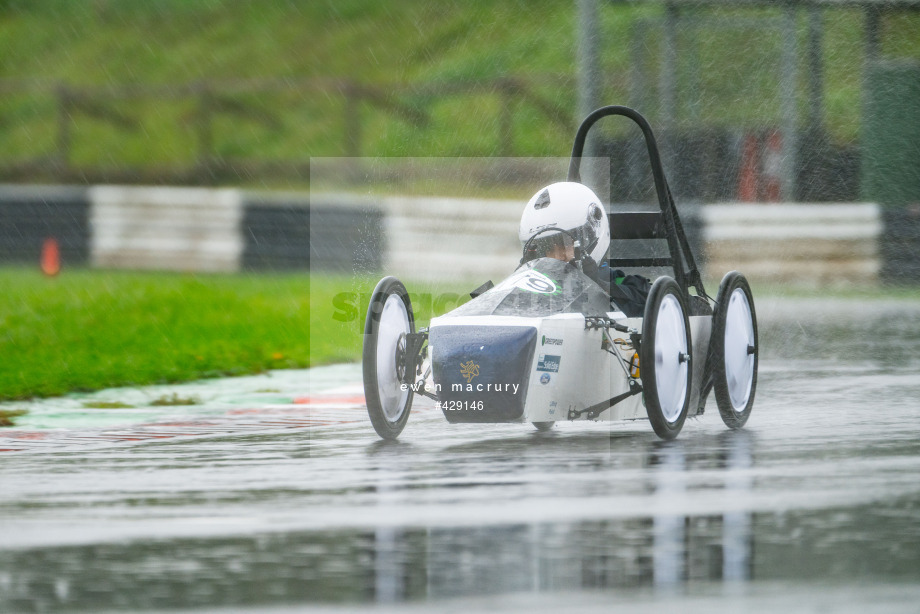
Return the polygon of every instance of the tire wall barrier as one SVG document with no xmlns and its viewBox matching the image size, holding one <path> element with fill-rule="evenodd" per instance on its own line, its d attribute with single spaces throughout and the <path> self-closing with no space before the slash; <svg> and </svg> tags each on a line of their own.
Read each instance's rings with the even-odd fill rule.
<svg viewBox="0 0 920 614">
<path fill-rule="evenodd" d="M 882 230 L 881 210 L 876 204 L 724 204 L 703 206 L 703 220 L 707 261 L 706 275 L 719 280 L 729 270 L 740 270 L 751 280 L 817 286 L 839 286 L 872 283 L 878 281 L 880 266 L 878 240 Z"/>
<path fill-rule="evenodd" d="M 378 273 L 386 268 L 384 263 L 388 234 L 385 230 L 385 211 L 379 201 L 351 195 L 314 195 L 309 207 L 309 245 L 308 260 L 311 270 L 328 271 L 340 273 Z"/>
<path fill-rule="evenodd" d="M 89 261 L 90 246 L 89 197 L 86 189 L 77 187 L 31 186 L 0 186 L 0 264 L 11 263 L 38 263 L 44 243 L 50 238 L 57 241 L 62 261 L 83 266 Z"/>
<path fill-rule="evenodd" d="M 388 248 L 385 255 L 385 269 L 387 273 L 409 279 L 440 280 L 448 278 L 467 280 L 478 285 L 490 278 L 497 282 L 515 269 L 521 256 L 521 246 L 518 238 L 520 215 L 526 202 L 440 198 L 383 198 L 380 204 L 386 215 L 385 226 Z"/>
<path fill-rule="evenodd" d="M 319 269 L 351 272 L 356 270 L 379 271 L 383 266 L 383 209 L 367 203 L 351 204 L 346 199 L 322 198 L 311 208 L 308 193 L 250 193 L 234 189 L 106 186 L 78 187 L 0 185 L 0 264 L 38 264 L 45 240 L 57 240 L 62 266 L 91 266 L 96 268 L 201 272 L 233 272 L 243 270 L 309 270 L 312 265 Z M 317 231 L 311 234 L 311 219 Z"/>
<path fill-rule="evenodd" d="M 278 270 L 292 270 L 309 266 L 310 210 L 306 205 L 259 202 L 247 203 L 244 209 L 242 224 L 244 231 L 244 244 L 240 265 L 243 270 L 271 269 Z"/>
<path fill-rule="evenodd" d="M 90 189 L 92 239 L 91 262 L 93 267 L 213 272 L 230 272 L 238 269 L 243 246 L 240 224 L 242 213 L 241 194 L 232 188 L 215 190 L 198 188 L 97 186 Z"/>
<path fill-rule="evenodd" d="M 882 207 L 882 217 L 884 221 L 884 230 L 880 241 L 881 267 L 880 276 L 883 281 L 894 284 L 920 284 L 920 204 L 901 208 L 889 207 Z"/>
<path fill-rule="evenodd" d="M 520 254 L 518 222 L 524 202 L 412 197 L 370 197 L 344 194 L 312 195 L 301 193 L 252 193 L 234 189 L 99 186 L 90 188 L 45 186 L 0 186 L 0 263 L 38 264 L 43 242 L 50 237 L 58 240 L 63 266 L 214 272 L 277 270 L 384 273 L 410 279 L 500 280 L 516 267 Z M 751 280 L 817 286 L 873 283 L 879 280 L 882 258 L 879 239 L 885 228 L 895 228 L 912 242 L 920 233 L 920 216 L 884 210 L 874 204 L 725 204 L 699 206 L 683 214 L 685 227 L 694 238 L 697 259 L 709 279 L 719 279 L 727 270 L 738 269 Z M 916 266 L 916 253 L 909 251 L 898 266 Z"/>
</svg>

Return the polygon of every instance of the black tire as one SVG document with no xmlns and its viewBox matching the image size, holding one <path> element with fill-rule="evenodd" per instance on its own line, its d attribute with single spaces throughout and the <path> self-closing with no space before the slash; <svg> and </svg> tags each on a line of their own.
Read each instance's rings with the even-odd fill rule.
<svg viewBox="0 0 920 614">
<path fill-rule="evenodd" d="M 660 277 L 652 286 L 645 306 L 640 349 L 640 368 L 644 399 L 649 419 L 656 434 L 665 441 L 673 439 L 680 433 L 688 412 L 691 389 L 692 363 L 692 343 L 686 302 L 681 288 L 672 277 Z"/>
<path fill-rule="evenodd" d="M 546 421 L 544 422 L 532 422 L 533 425 L 538 431 L 543 432 L 549 431 L 554 425 L 556 423 L 553 421 Z"/>
<path fill-rule="evenodd" d="M 399 280 L 393 277 L 384 277 L 375 287 L 367 312 L 364 333 L 362 364 L 365 397 L 368 413 L 373 426 L 380 437 L 387 440 L 396 440 L 408 421 L 413 397 L 413 390 L 400 391 L 400 366 L 406 368 L 405 355 L 400 365 L 399 350 L 401 332 L 415 332 L 414 316 L 407 290 Z M 406 342 L 402 338 L 402 348 Z M 392 350 L 392 363 L 389 357 Z"/>
<path fill-rule="evenodd" d="M 737 271 L 731 271 L 724 276 L 720 284 L 714 308 L 710 351 L 713 383 L 718 409 L 724 423 L 731 429 L 739 429 L 746 423 L 752 410 L 756 388 L 759 359 L 758 333 L 755 308 L 751 289 L 745 277 Z"/>
</svg>

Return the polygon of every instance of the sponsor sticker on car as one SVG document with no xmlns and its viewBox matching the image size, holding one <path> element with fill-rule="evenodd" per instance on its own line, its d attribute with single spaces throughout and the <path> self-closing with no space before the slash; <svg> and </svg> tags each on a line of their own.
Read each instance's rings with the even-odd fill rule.
<svg viewBox="0 0 920 614">
<path fill-rule="evenodd" d="M 561 293 L 561 289 L 556 282 L 539 271 L 531 270 L 525 270 L 516 273 L 490 290 L 491 292 L 500 291 L 512 287 L 529 292 L 538 294 L 555 295 Z"/>
<path fill-rule="evenodd" d="M 558 373 L 561 361 L 561 356 L 545 354 L 539 354 L 538 360 L 537 371 L 556 373 Z"/>
</svg>

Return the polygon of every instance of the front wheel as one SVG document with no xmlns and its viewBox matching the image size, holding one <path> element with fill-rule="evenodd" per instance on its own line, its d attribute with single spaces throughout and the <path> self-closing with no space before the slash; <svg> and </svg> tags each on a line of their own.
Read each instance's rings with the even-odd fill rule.
<svg viewBox="0 0 920 614">
<path fill-rule="evenodd" d="M 725 275 L 720 285 L 713 312 L 712 335 L 710 345 L 713 385 L 719 411 L 724 423 L 731 429 L 741 428 L 748 420 L 753 406 L 757 380 L 758 360 L 758 341 L 756 315 L 752 293 L 746 278 L 735 270 Z"/>
<path fill-rule="evenodd" d="M 647 414 L 656 434 L 664 440 L 674 439 L 680 433 L 688 412 L 692 372 L 691 337 L 686 305 L 682 290 L 673 278 L 661 277 L 652 285 L 644 312 L 640 350 L 641 378 Z"/>
<path fill-rule="evenodd" d="M 538 431 L 543 432 L 549 431 L 554 425 L 556 423 L 553 421 L 545 421 L 543 422 L 532 422 L 533 425 Z"/>
<path fill-rule="evenodd" d="M 365 325 L 362 362 L 365 396 L 368 413 L 375 430 L 381 438 L 395 440 L 406 425 L 410 412 L 413 395 L 412 388 L 403 385 L 405 381 L 413 379 L 414 372 L 406 378 L 406 370 L 416 368 L 406 353 L 406 335 L 415 332 L 414 316 L 407 290 L 401 282 L 393 277 L 384 277 L 375 287 L 368 309 Z"/>
</svg>

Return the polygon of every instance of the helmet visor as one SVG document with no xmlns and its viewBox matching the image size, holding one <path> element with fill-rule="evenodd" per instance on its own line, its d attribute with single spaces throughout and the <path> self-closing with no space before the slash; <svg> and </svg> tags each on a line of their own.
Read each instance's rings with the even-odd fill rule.
<svg viewBox="0 0 920 614">
<path fill-rule="evenodd" d="M 590 254 L 593 252 L 599 239 L 599 232 L 600 224 L 604 223 L 605 216 L 603 210 L 596 204 L 592 204 L 589 208 L 585 223 L 579 228 L 574 230 L 575 235 L 585 253 Z"/>
<path fill-rule="evenodd" d="M 529 241 L 529 245 L 525 245 L 526 251 L 525 256 L 526 260 L 545 257 L 551 257 L 559 259 L 566 259 L 564 255 L 570 255 L 574 253 L 574 241 L 570 235 L 562 232 L 555 231 L 539 234 Z"/>
</svg>

